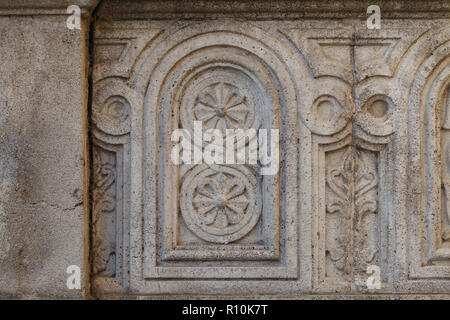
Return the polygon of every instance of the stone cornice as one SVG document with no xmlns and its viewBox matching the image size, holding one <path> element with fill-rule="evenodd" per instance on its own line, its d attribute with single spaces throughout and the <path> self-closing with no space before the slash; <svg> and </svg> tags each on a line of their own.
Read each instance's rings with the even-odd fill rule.
<svg viewBox="0 0 450 320">
<path fill-rule="evenodd" d="M 367 18 L 366 10 L 369 5 L 376 4 L 380 6 L 383 18 L 450 18 L 450 2 L 445 0 L 431 0 L 427 1 L 413 0 L 376 1 L 372 0 L 338 0 L 334 1 L 316 0 L 194 0 L 148 0 L 144 1 L 132 0 L 105 0 L 101 7 L 102 15 L 116 19 L 172 19 L 180 18 L 195 19 L 223 17 L 231 16 L 249 19 L 287 19 L 300 18 L 304 19 L 351 18 Z"/>
<path fill-rule="evenodd" d="M 363 18 L 367 17 L 366 8 L 373 3 L 380 6 L 383 18 L 450 18 L 450 2 L 443 0 L 431 0 L 427 1 L 413 0 L 374 1 L 370 0 L 339 0 L 333 1 L 319 0 L 183 0 L 0 0 L 0 16 L 66 15 L 67 6 L 74 4 L 79 5 L 85 13 L 93 10 L 99 2 L 103 2 L 101 10 L 104 16 L 108 16 L 114 19 L 172 19 L 176 18 L 195 19 L 236 16 L 248 19 L 291 19 L 300 18 L 304 19 L 353 18 Z"/>
<path fill-rule="evenodd" d="M 0 0 L 0 16 L 26 16 L 49 15 L 67 15 L 67 7 L 71 5 L 78 5 L 81 9 L 83 13 L 91 12 L 101 0 Z"/>
</svg>

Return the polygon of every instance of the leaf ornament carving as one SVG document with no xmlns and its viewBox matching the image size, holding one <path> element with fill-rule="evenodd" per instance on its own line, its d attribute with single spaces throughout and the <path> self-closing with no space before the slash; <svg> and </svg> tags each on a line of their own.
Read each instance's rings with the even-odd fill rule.
<svg viewBox="0 0 450 320">
<path fill-rule="evenodd" d="M 94 231 L 93 244 L 96 254 L 94 259 L 93 268 L 94 275 L 106 271 L 111 255 L 115 253 L 110 250 L 110 245 L 106 237 L 107 237 L 103 229 L 104 220 L 103 217 L 105 213 L 112 213 L 115 209 L 115 197 L 111 189 L 115 181 L 115 170 L 114 165 L 105 161 L 100 150 L 94 149 L 93 158 L 94 169 L 93 178 L 94 189 L 93 194 L 93 203 L 92 222 Z"/>
<path fill-rule="evenodd" d="M 327 203 L 327 210 L 328 214 L 335 214 L 339 215 L 339 234 L 336 238 L 335 245 L 327 250 L 330 258 L 333 262 L 337 269 L 346 274 L 350 274 L 354 265 L 359 270 L 365 272 L 366 265 L 371 263 L 375 258 L 377 250 L 375 245 L 367 241 L 367 233 L 365 219 L 368 214 L 377 212 L 377 203 L 376 190 L 378 183 L 378 179 L 375 169 L 369 166 L 359 150 L 352 147 L 348 147 L 340 159 L 338 167 L 333 169 L 328 173 L 326 181 L 327 185 L 330 190 Z"/>
<path fill-rule="evenodd" d="M 115 181 L 115 173 L 113 164 L 108 163 L 104 161 L 99 151 L 94 151 L 94 171 L 93 180 L 95 186 L 94 191 L 94 201 L 93 208 L 94 212 L 102 213 L 105 212 L 112 212 L 115 208 L 115 199 L 108 192 L 111 187 Z"/>
</svg>

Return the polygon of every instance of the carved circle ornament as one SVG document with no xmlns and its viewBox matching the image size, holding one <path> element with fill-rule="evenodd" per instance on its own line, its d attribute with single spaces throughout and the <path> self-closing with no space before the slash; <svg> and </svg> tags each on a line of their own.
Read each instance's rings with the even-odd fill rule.
<svg viewBox="0 0 450 320">
<path fill-rule="evenodd" d="M 237 167 L 225 166 L 207 166 L 199 165 L 186 175 L 181 187 L 180 206 L 182 216 L 188 228 L 201 239 L 209 242 L 226 244 L 241 239 L 255 227 L 261 215 L 261 201 L 259 193 L 257 179 L 249 169 L 242 166 Z"/>
<path fill-rule="evenodd" d="M 97 116 L 106 118 L 105 121 L 107 121 L 114 125 L 119 125 L 123 122 L 127 121 L 130 114 L 130 104 L 127 99 L 121 96 L 112 96 L 108 97 L 101 107 Z"/>
<path fill-rule="evenodd" d="M 313 132 L 320 135 L 332 135 L 342 130 L 348 123 L 351 117 L 351 112 L 348 111 L 336 97 L 329 94 L 324 94 L 316 98 L 305 118 L 307 127 Z M 345 101 L 348 105 L 351 102 Z"/>
<path fill-rule="evenodd" d="M 387 96 L 383 94 L 377 94 L 370 97 L 363 105 L 360 110 L 356 115 L 356 122 L 363 130 L 372 135 L 377 136 L 388 136 L 394 132 L 394 116 L 393 118 L 394 105 L 391 99 Z"/>
<path fill-rule="evenodd" d="M 131 115 L 132 103 L 138 100 L 138 96 L 136 92 L 130 88 L 124 83 L 119 80 L 113 79 L 107 79 L 96 85 L 94 94 L 92 119 L 98 129 L 108 134 L 116 136 L 126 134 L 130 131 L 131 121 Z"/>
<path fill-rule="evenodd" d="M 228 129 L 236 129 L 248 127 L 248 123 L 255 119 L 255 109 L 246 101 L 247 97 L 240 94 L 239 88 L 224 82 L 218 82 L 210 85 L 203 89 L 198 97 L 193 109 L 194 116 L 195 120 L 203 122 L 203 127 L 207 129 L 219 129 L 223 134 Z"/>
<path fill-rule="evenodd" d="M 257 109 L 263 111 L 264 105 L 268 104 L 267 98 L 257 84 L 246 71 L 237 66 L 227 65 L 221 66 L 213 66 L 197 73 L 185 84 L 181 99 L 180 111 L 181 113 L 181 126 L 196 134 L 193 130 L 194 121 L 202 121 L 203 132 L 209 129 L 219 129 L 224 138 L 228 129 L 258 129 L 260 125 Z M 196 141 L 201 141 L 201 138 Z"/>
</svg>

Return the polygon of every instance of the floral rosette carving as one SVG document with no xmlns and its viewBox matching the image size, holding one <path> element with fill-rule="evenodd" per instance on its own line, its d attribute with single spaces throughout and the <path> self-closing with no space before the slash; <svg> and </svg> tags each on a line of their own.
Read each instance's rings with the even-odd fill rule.
<svg viewBox="0 0 450 320">
<path fill-rule="evenodd" d="M 206 225 L 218 228 L 226 228 L 231 225 L 236 225 L 243 219 L 248 207 L 249 201 L 246 195 L 246 188 L 244 184 L 236 178 L 228 176 L 221 172 L 209 177 L 199 185 L 193 203 L 200 221 Z"/>
<path fill-rule="evenodd" d="M 194 122 L 201 122 L 203 133 L 207 130 L 218 130 L 222 135 L 226 144 L 227 138 L 227 130 L 248 129 L 259 129 L 260 125 L 260 118 L 256 112 L 260 110 L 257 106 L 263 106 L 267 102 L 267 97 L 261 93 L 255 82 L 242 72 L 231 68 L 212 68 L 212 69 L 195 76 L 187 83 L 180 96 L 180 126 L 190 131 L 192 140 L 197 141 L 202 141 L 202 137 L 199 136 L 199 132 L 194 132 Z M 233 132 L 229 132 L 231 136 Z"/>
<path fill-rule="evenodd" d="M 181 213 L 188 228 L 203 240 L 216 243 L 228 243 L 240 239 L 251 231 L 259 219 L 261 212 L 261 207 L 257 181 L 252 172 L 244 167 L 235 168 L 228 166 L 216 166 L 212 168 L 202 165 L 197 167 L 187 174 L 181 186 Z"/>
<path fill-rule="evenodd" d="M 215 83 L 203 89 L 199 95 L 193 109 L 195 120 L 203 122 L 204 129 L 219 129 L 224 134 L 226 133 L 226 129 L 240 129 L 248 127 L 249 121 L 250 119 L 254 118 L 254 111 L 246 102 L 246 97 L 242 95 L 237 87 L 223 82 Z"/>
</svg>

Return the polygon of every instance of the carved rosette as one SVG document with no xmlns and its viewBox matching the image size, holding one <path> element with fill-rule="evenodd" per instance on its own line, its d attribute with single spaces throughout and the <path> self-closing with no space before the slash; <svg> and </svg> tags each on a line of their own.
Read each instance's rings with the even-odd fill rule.
<svg viewBox="0 0 450 320">
<path fill-rule="evenodd" d="M 258 183 L 252 172 L 244 166 L 235 167 L 225 166 L 212 166 L 200 165 L 188 173 L 182 183 L 180 205 L 182 215 L 187 226 L 191 231 L 203 240 L 215 243 L 227 243 L 235 241 L 243 237 L 252 230 L 258 221 L 261 213 L 261 201 L 258 188 Z"/>
<path fill-rule="evenodd" d="M 188 229 L 199 238 L 207 242 L 224 244 L 236 241 L 243 238 L 256 226 L 261 215 L 261 199 L 259 183 L 254 173 L 245 165 L 214 165 L 210 166 L 203 164 L 195 167 L 184 175 L 180 191 L 180 207 L 181 215 Z M 227 146 L 227 138 L 233 139 L 233 146 L 236 151 L 238 146 L 246 147 L 245 143 L 241 145 L 231 137 L 226 137 L 228 129 L 257 129 L 261 126 L 257 111 L 266 100 L 265 93 L 260 91 L 260 87 L 242 66 L 224 62 L 222 66 L 208 65 L 188 76 L 179 98 L 180 118 L 181 127 L 187 129 L 191 132 L 192 142 L 202 141 L 200 137 L 194 136 L 199 133 L 194 131 L 194 121 L 202 121 L 203 135 L 206 130 L 213 129 L 219 130 L 223 137 L 223 147 Z M 205 150 L 207 142 L 202 142 L 202 146 L 196 146 Z M 216 140 L 209 143 L 217 144 Z"/>
<path fill-rule="evenodd" d="M 135 280 L 137 262 L 142 265 L 138 281 L 152 291 L 153 284 L 163 284 L 168 279 L 179 279 L 182 286 L 196 280 L 235 279 L 293 279 L 298 277 L 298 261 L 294 253 L 298 252 L 298 238 L 294 227 L 284 229 L 285 221 L 297 226 L 297 195 L 287 198 L 283 188 L 295 189 L 298 184 L 296 162 L 297 124 L 296 93 L 293 80 L 283 59 L 268 41 L 279 43 L 279 39 L 264 34 L 264 41 L 258 37 L 249 36 L 220 24 L 213 28 L 207 23 L 201 33 L 195 23 L 168 35 L 171 31 L 159 29 L 153 33 L 145 30 L 137 39 L 131 37 L 134 30 L 128 30 L 117 43 L 127 42 L 126 52 L 117 56 L 117 65 L 124 73 L 108 73 L 108 64 L 96 69 L 93 79 L 103 79 L 93 83 L 92 129 L 101 147 L 116 153 L 116 211 L 124 217 L 116 223 L 117 259 L 117 270 L 124 270 L 115 278 L 122 279 L 125 288 Z M 225 165 L 209 165 L 202 163 L 173 163 L 171 157 L 175 143 L 172 139 L 174 130 L 181 128 L 194 144 L 198 141 L 195 121 L 202 121 L 203 137 L 210 128 L 225 134 L 227 129 L 255 130 L 262 128 L 279 130 L 282 136 L 288 136 L 286 152 L 294 154 L 275 175 L 263 177 L 258 163 Z M 203 153 L 213 150 L 211 142 L 201 138 Z M 110 283 L 101 275 L 95 279 L 100 283 Z M 242 145 L 241 141 L 232 141 L 236 151 Z M 256 26 L 248 25 L 258 32 L 266 32 Z M 141 99 L 134 98 L 133 91 L 141 95 Z M 245 148 L 253 144 L 252 140 L 243 144 Z M 282 211 L 284 205 L 290 210 Z"/>
<path fill-rule="evenodd" d="M 224 136 L 227 129 L 240 129 L 249 128 L 254 120 L 255 116 L 255 107 L 248 104 L 246 96 L 241 95 L 239 88 L 228 83 L 220 82 L 212 84 L 205 88 L 199 95 L 193 109 L 194 117 L 196 121 L 202 121 L 204 129 L 219 129 Z"/>
<path fill-rule="evenodd" d="M 193 79 L 187 82 L 181 98 L 180 109 L 180 121 L 182 127 L 189 130 L 194 141 L 202 141 L 202 138 L 197 136 L 199 132 L 194 132 L 194 121 L 202 121 L 203 133 L 209 129 L 217 129 L 222 133 L 224 140 L 224 146 L 227 143 L 226 130 L 231 129 L 258 129 L 260 126 L 260 122 L 257 112 L 258 104 L 264 103 L 264 93 L 260 92 L 257 84 L 244 72 L 236 66 L 218 67 L 213 66 L 194 76 Z M 237 149 L 238 143 L 233 141 L 233 146 Z M 196 146 L 201 148 L 205 147 L 204 143 L 202 146 Z"/>
</svg>

